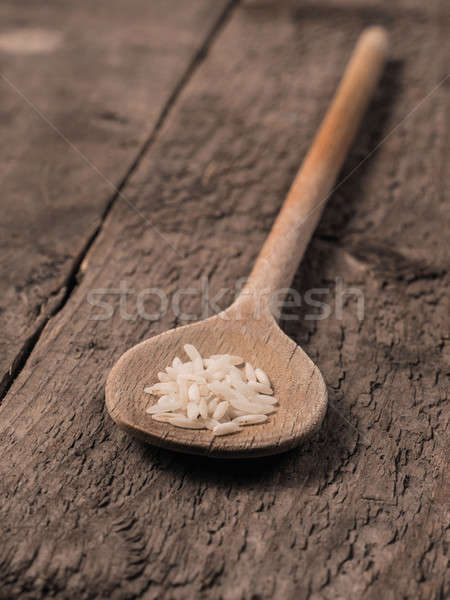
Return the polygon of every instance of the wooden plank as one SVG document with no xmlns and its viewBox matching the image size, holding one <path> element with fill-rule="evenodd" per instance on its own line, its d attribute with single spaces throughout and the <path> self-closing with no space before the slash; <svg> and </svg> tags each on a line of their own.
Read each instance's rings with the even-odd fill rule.
<svg viewBox="0 0 450 600">
<path fill-rule="evenodd" d="M 300 451 L 260 461 L 217 462 L 159 451 L 127 437 L 112 424 L 103 407 L 103 386 L 108 369 L 127 346 L 184 321 L 172 308 L 156 323 L 137 315 L 137 294 L 148 287 L 159 288 L 171 298 L 181 288 L 201 289 L 203 275 L 209 276 L 210 298 L 223 289 L 222 304 L 231 299 L 235 282 L 247 274 L 330 97 L 359 29 L 373 18 L 361 3 L 341 2 L 333 5 L 340 18 L 329 18 L 325 2 L 319 10 L 303 3 L 263 3 L 238 9 L 183 94 L 125 192 L 146 216 L 144 220 L 122 203 L 115 204 L 85 262 L 80 279 L 63 310 L 53 317 L 0 409 L 3 502 L 0 584 L 6 597 L 198 598 L 408 598 L 439 599 L 448 593 L 444 539 L 449 494 L 443 478 L 448 417 L 445 382 L 448 371 L 448 341 L 442 326 L 448 320 L 448 255 L 444 195 L 448 147 L 445 140 L 447 84 L 443 83 L 447 25 L 442 3 L 433 0 L 422 6 L 374 2 L 379 19 L 392 29 L 393 59 L 344 173 L 350 174 L 331 201 L 295 284 L 302 297 L 314 287 L 329 290 L 319 298 L 333 308 L 330 318 L 310 321 L 311 307 L 290 310 L 299 319 L 285 322 L 284 329 L 305 347 L 328 381 L 331 405 L 323 429 Z M 105 310 L 88 302 L 88 293 L 100 288 L 119 289 L 121 280 L 131 290 L 120 311 L 118 295 L 111 296 L 115 313 L 107 320 L 93 320 Z M 364 320 L 358 320 L 356 296 L 341 304 L 335 277 L 364 294 Z M 183 311 L 202 315 L 201 294 L 184 297 Z M 153 313 L 159 306 L 149 298 L 144 307 Z M 378 143 L 378 151 L 360 164 Z"/>
<path fill-rule="evenodd" d="M 2 183 L 0 206 L 1 240 L 0 269 L 0 328 L 2 332 L 0 351 L 0 395 L 9 383 L 37 334 L 73 284 L 72 273 L 97 227 L 114 194 L 171 101 L 174 91 L 222 14 L 227 1 L 194 0 L 189 2 L 131 0 L 125 8 L 122 1 L 80 2 L 62 2 L 39 5 L 12 1 L 1 4 L 0 62 L 1 79 L 0 116 L 3 132 L 0 153 L 0 176 Z"/>
</svg>

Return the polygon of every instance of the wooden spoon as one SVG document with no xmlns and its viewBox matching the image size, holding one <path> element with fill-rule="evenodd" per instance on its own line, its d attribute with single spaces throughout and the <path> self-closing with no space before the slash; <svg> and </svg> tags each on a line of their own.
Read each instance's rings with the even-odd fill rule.
<svg viewBox="0 0 450 600">
<path fill-rule="evenodd" d="M 326 386 L 319 370 L 301 348 L 281 331 L 274 316 L 277 301 L 282 300 L 283 290 L 290 285 L 298 264 L 312 235 L 367 105 L 381 74 L 387 55 L 387 33 L 381 27 L 372 27 L 362 33 L 336 94 L 317 135 L 294 181 L 283 206 L 257 260 L 246 286 L 237 300 L 227 310 L 207 320 L 166 332 L 134 346 L 121 357 L 111 371 L 106 384 L 106 407 L 116 423 L 131 434 L 156 445 L 184 452 L 221 457 L 238 457 L 270 455 L 293 448 L 318 428 L 326 412 L 327 400 Z M 213 354 L 228 353 L 238 355 L 268 373 L 280 404 L 277 412 L 264 424 L 244 427 L 241 431 L 231 435 L 214 437 L 211 431 L 183 429 L 154 420 L 144 412 L 150 398 L 142 390 L 156 380 L 156 374 L 170 364 L 176 355 L 183 356 L 183 345 L 187 343 L 193 344 L 205 358 Z"/>
</svg>

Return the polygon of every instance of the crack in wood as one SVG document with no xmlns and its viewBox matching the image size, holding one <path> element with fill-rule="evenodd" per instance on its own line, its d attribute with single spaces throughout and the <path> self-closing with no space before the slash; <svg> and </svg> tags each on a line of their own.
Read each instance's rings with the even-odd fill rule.
<svg viewBox="0 0 450 600">
<path fill-rule="evenodd" d="M 27 339 L 13 360 L 8 371 L 4 374 L 0 382 L 0 404 L 25 365 L 33 349 L 38 342 L 42 332 L 49 320 L 62 310 L 76 287 L 81 264 L 87 258 L 89 251 L 102 229 L 107 218 L 125 186 L 156 139 L 158 134 L 185 86 L 200 65 L 205 59 L 214 40 L 230 17 L 239 0 L 229 0 L 219 17 L 216 21 L 177 84 L 168 98 L 152 131 L 123 176 L 116 190 L 107 203 L 98 224 L 88 238 L 73 262 L 70 270 L 61 288 L 53 293 L 58 294 L 63 290 L 63 296 L 53 309 L 35 326 L 35 330 Z"/>
</svg>

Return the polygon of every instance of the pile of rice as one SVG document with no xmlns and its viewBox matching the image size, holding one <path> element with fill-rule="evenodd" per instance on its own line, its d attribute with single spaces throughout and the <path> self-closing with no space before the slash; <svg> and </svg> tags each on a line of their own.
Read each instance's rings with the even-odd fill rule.
<svg viewBox="0 0 450 600">
<path fill-rule="evenodd" d="M 167 423 L 179 427 L 193 429 L 210 429 L 214 435 L 225 435 L 240 431 L 242 426 L 264 423 L 268 419 L 268 415 L 276 411 L 278 402 L 275 397 L 268 377 L 265 372 L 245 362 L 241 357 L 227 354 L 214 355 L 204 359 L 193 345 L 185 344 L 184 349 L 190 360 L 184 363 L 177 357 L 173 361 L 172 366 L 167 367 L 165 371 L 158 373 L 159 383 L 143 389 L 146 393 L 159 397 L 158 401 L 145 410 L 154 420 Z"/>
</svg>

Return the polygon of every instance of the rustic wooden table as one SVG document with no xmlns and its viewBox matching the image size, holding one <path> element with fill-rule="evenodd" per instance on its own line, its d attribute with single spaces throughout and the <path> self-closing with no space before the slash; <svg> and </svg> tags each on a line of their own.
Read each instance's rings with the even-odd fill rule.
<svg viewBox="0 0 450 600">
<path fill-rule="evenodd" d="M 0 7 L 1 227 L 0 283 L 1 373 L 0 443 L 1 489 L 0 598 L 69 598 L 380 599 L 439 599 L 449 593 L 445 540 L 450 494 L 444 478 L 448 413 L 445 397 L 449 366 L 448 323 L 449 210 L 445 193 L 448 182 L 448 70 L 449 11 L 445 0 L 247 1 L 108 0 L 34 4 L 5 0 Z M 294 285 L 301 296 L 316 287 L 333 310 L 328 318 L 311 320 L 311 307 L 292 308 L 282 327 L 316 360 L 329 386 L 330 407 L 321 431 L 297 452 L 258 461 L 217 462 L 160 451 L 140 443 L 118 430 L 104 410 L 104 382 L 109 369 L 127 346 L 186 321 L 173 306 L 173 296 L 179 288 L 197 290 L 181 299 L 184 313 L 202 316 L 201 290 L 207 276 L 210 298 L 226 287 L 219 304 L 230 302 L 236 281 L 247 275 L 336 85 L 359 31 L 372 22 L 385 24 L 392 33 L 392 57 L 375 100 Z M 336 277 L 364 294 L 364 319 L 359 319 L 355 294 L 342 303 Z M 142 290 L 158 287 L 172 303 L 159 321 L 147 317 L 160 304 Z M 91 301 L 99 289 L 109 290 L 110 317 Z"/>
</svg>

